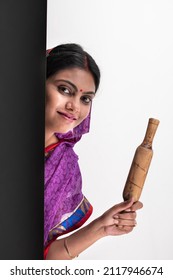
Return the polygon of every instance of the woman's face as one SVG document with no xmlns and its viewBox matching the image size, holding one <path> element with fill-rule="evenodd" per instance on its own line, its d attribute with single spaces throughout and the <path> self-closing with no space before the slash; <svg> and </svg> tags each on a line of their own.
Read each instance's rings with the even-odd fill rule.
<svg viewBox="0 0 173 280">
<path fill-rule="evenodd" d="M 62 70 L 51 76 L 47 79 L 46 84 L 46 118 L 45 120 L 46 128 L 49 132 L 53 133 L 57 132 L 61 133 L 65 133 L 77 126 L 87 117 L 90 111 L 92 100 L 95 95 L 95 85 L 94 80 L 90 72 L 77 68 L 68 69 Z"/>
</svg>

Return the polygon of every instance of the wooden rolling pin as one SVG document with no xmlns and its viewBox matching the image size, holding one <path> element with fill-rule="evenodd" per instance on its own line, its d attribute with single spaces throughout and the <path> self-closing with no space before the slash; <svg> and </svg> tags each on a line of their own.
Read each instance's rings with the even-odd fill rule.
<svg viewBox="0 0 173 280">
<path fill-rule="evenodd" d="M 143 141 L 141 145 L 137 147 L 130 169 L 125 186 L 123 192 L 123 199 L 126 200 L 130 199 L 132 196 L 134 199 L 134 201 L 138 201 L 140 197 L 144 184 L 147 174 L 151 161 L 153 155 L 152 144 L 159 122 L 159 120 L 153 118 L 149 118 L 148 124 L 145 136 Z"/>
</svg>

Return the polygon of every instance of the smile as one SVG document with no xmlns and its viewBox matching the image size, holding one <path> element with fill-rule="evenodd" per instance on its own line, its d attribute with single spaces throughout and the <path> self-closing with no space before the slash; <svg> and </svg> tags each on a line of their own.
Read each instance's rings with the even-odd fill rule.
<svg viewBox="0 0 173 280">
<path fill-rule="evenodd" d="M 65 119 L 71 122 L 75 121 L 76 119 L 73 115 L 62 112 L 56 112 L 59 114 Z"/>
</svg>

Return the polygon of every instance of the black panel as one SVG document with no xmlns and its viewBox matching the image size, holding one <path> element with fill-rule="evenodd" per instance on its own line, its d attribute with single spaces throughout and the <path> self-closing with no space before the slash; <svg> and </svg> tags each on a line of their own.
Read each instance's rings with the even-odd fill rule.
<svg viewBox="0 0 173 280">
<path fill-rule="evenodd" d="M 43 259 L 43 232 L 44 168 L 44 107 L 45 69 L 46 27 L 46 17 L 47 1 L 43 0 L 34 0 L 14 1 L 5 0 L 0 2 L 0 111 L 0 218 L 0 259 Z"/>
</svg>

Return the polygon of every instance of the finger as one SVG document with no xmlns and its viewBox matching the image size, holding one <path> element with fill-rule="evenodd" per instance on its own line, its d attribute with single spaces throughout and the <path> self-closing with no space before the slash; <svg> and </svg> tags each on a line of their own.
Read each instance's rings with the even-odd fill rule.
<svg viewBox="0 0 173 280">
<path fill-rule="evenodd" d="M 126 219 L 128 220 L 124 219 L 115 219 L 114 222 L 115 225 L 118 226 L 132 226 L 132 227 L 136 226 L 137 222 L 136 224 L 136 220 L 132 219 Z"/>
<path fill-rule="evenodd" d="M 142 202 L 138 201 L 134 203 L 130 208 L 131 211 L 135 211 L 141 209 L 143 206 Z"/>
<path fill-rule="evenodd" d="M 139 201 L 138 201 L 134 203 L 131 208 L 132 208 L 132 211 L 135 211 L 140 209 L 143 208 L 143 203 Z"/>
<path fill-rule="evenodd" d="M 120 228 L 119 229 L 119 230 L 125 232 L 123 233 L 128 233 L 132 231 L 134 228 L 135 227 L 128 226 L 124 226 Z"/>
<path fill-rule="evenodd" d="M 123 225 L 117 225 L 118 230 L 119 229 L 123 229 L 127 227 L 128 228 L 134 228 L 136 226 L 134 225 L 135 226 Z"/>
<path fill-rule="evenodd" d="M 112 210 L 114 214 L 124 211 L 127 209 L 131 208 L 132 204 L 133 206 L 134 200 L 132 197 L 131 199 L 120 203 L 112 207 Z"/>
<path fill-rule="evenodd" d="M 128 219 L 132 220 L 136 219 L 136 212 L 128 212 L 124 211 L 120 213 L 115 215 L 115 216 L 112 217 L 115 219 Z"/>
<path fill-rule="evenodd" d="M 116 234 L 118 235 L 125 234 L 129 233 L 133 231 L 134 227 L 130 226 L 117 226 L 116 229 Z"/>
<path fill-rule="evenodd" d="M 133 227 L 129 227 L 125 226 L 124 227 L 122 226 L 118 227 L 120 226 L 111 225 L 111 226 L 106 227 L 105 231 L 107 235 L 114 235 L 114 236 L 126 234 L 132 231 L 133 229 Z"/>
</svg>

